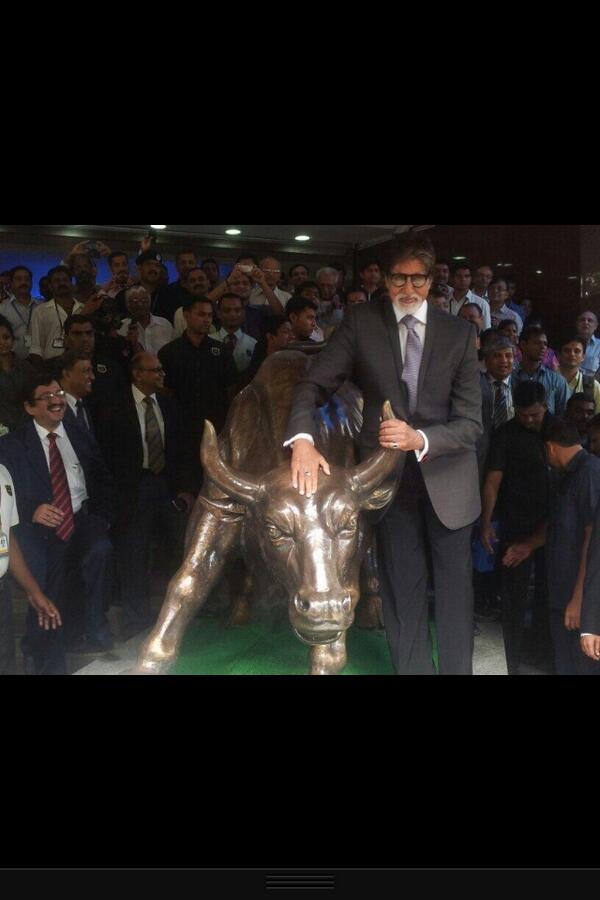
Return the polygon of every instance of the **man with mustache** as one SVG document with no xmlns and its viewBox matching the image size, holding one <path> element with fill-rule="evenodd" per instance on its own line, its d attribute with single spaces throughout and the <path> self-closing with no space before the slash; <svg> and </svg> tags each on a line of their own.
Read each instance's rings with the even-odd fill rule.
<svg viewBox="0 0 600 900">
<path fill-rule="evenodd" d="M 0 440 L 0 460 L 12 477 L 17 499 L 19 523 L 15 528 L 16 537 L 30 571 L 44 593 L 59 611 L 65 627 L 74 626 L 78 613 L 82 614 L 84 623 L 83 650 L 91 652 L 103 652 L 112 649 L 112 640 L 104 609 L 105 594 L 109 585 L 112 548 L 108 533 L 112 515 L 112 481 L 93 436 L 74 422 L 64 421 L 67 405 L 64 392 L 52 374 L 41 372 L 35 375 L 27 389 L 24 407 L 30 419 L 25 425 Z M 36 674 L 58 675 L 67 674 L 65 656 L 65 636 L 62 629 L 45 631 L 31 608 L 28 616 L 23 648 L 24 654 L 33 657 Z M 71 576 L 76 576 L 81 583 L 78 608 L 67 608 L 67 585 Z"/>
</svg>

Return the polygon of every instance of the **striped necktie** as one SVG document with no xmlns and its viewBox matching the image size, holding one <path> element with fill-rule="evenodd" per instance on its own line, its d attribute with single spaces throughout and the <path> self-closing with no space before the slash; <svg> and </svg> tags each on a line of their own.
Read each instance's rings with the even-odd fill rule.
<svg viewBox="0 0 600 900">
<path fill-rule="evenodd" d="M 146 441 L 148 449 L 148 467 L 155 475 L 159 475 L 165 468 L 165 460 L 164 445 L 157 417 L 154 408 L 154 402 L 152 397 L 147 397 L 143 400 L 146 405 L 145 421 Z"/>
<path fill-rule="evenodd" d="M 57 435 L 52 432 L 48 434 L 49 446 L 50 476 L 53 495 L 53 505 L 62 511 L 64 515 L 63 523 L 54 531 L 59 540 L 68 541 L 75 530 L 74 519 L 70 490 L 62 456 L 56 444 Z"/>
<path fill-rule="evenodd" d="M 494 381 L 495 394 L 494 399 L 493 424 L 494 431 L 498 429 L 508 421 L 508 410 L 507 399 L 505 391 L 505 384 L 501 381 Z"/>
<path fill-rule="evenodd" d="M 411 415 L 415 413 L 417 407 L 418 397 L 418 383 L 423 351 L 421 342 L 416 330 L 417 319 L 411 315 L 407 315 L 400 322 L 405 325 L 407 332 L 407 339 L 405 355 L 403 366 L 402 381 L 407 385 L 409 397 L 409 411 Z"/>
</svg>

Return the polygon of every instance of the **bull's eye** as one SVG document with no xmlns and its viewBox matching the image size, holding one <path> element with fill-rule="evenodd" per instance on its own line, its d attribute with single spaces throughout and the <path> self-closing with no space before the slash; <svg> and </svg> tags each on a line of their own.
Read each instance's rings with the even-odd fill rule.
<svg viewBox="0 0 600 900">
<path fill-rule="evenodd" d="M 266 524 L 266 531 L 269 537 L 273 541 L 278 541 L 287 539 L 291 537 L 291 536 L 276 525 L 272 523 Z"/>
</svg>

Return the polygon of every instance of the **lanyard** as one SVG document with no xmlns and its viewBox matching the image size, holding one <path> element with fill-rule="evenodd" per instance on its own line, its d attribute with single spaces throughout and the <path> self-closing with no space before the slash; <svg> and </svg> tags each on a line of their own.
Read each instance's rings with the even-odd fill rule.
<svg viewBox="0 0 600 900">
<path fill-rule="evenodd" d="M 21 313 L 20 306 L 22 305 L 14 298 L 11 305 L 21 320 L 26 329 L 27 333 L 31 332 L 30 331 L 31 321 L 34 304 L 33 300 L 30 302 L 29 309 L 29 314 L 26 322 Z"/>
<path fill-rule="evenodd" d="M 56 315 L 58 320 L 60 331 L 60 336 L 63 337 L 64 333 L 64 324 L 60 316 L 58 305 L 54 299 Z"/>
</svg>

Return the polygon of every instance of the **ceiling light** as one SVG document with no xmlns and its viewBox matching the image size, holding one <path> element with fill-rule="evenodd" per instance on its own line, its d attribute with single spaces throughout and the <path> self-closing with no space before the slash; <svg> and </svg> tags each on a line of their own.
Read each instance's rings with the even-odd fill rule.
<svg viewBox="0 0 600 900">
<path fill-rule="evenodd" d="M 466 260 L 466 256 L 455 256 L 454 255 L 453 260 L 458 261 Z"/>
<path fill-rule="evenodd" d="M 166 229 L 167 226 L 165 225 L 151 225 L 150 227 L 153 229 L 158 230 L 162 230 Z"/>
<path fill-rule="evenodd" d="M 225 234 L 232 236 L 236 236 L 242 234 L 241 230 L 233 228 L 226 230 Z"/>
<path fill-rule="evenodd" d="M 301 234 L 295 237 L 295 241 L 305 242 L 310 240 L 311 239 L 309 235 Z"/>
<path fill-rule="evenodd" d="M 536 270 L 536 274 L 538 275 L 542 275 L 543 273 L 543 271 L 541 270 Z"/>
</svg>

